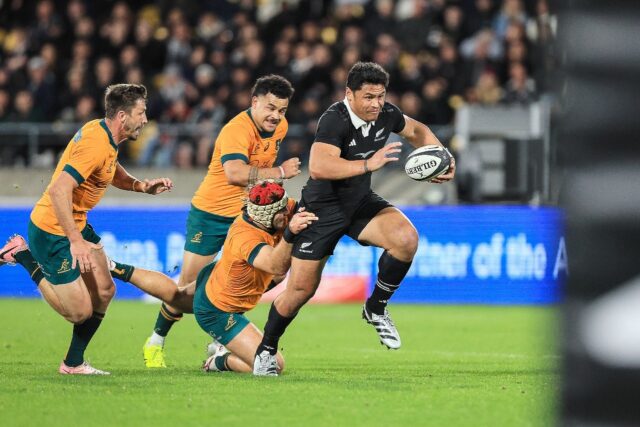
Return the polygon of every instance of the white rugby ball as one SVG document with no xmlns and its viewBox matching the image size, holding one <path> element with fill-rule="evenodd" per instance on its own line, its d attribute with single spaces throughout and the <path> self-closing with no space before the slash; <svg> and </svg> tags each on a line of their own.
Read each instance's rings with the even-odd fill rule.
<svg viewBox="0 0 640 427">
<path fill-rule="evenodd" d="M 444 173 L 449 169 L 451 162 L 451 157 L 447 150 L 438 145 L 428 145 L 416 149 L 408 156 L 405 165 L 405 172 L 411 179 L 419 181 L 428 181 Z"/>
</svg>

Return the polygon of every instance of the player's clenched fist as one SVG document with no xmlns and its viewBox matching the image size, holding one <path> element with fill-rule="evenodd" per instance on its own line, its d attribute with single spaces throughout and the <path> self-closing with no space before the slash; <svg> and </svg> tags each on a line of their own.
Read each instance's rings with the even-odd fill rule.
<svg viewBox="0 0 640 427">
<path fill-rule="evenodd" d="M 284 171 L 284 178 L 287 179 L 292 178 L 296 176 L 301 173 L 300 167 L 301 163 L 299 158 L 295 157 L 287 160 L 280 165 Z"/>
</svg>

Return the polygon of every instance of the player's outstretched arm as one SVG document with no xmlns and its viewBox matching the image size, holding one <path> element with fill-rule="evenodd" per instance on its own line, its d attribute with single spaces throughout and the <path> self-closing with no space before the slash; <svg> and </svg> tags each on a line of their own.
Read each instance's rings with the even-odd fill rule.
<svg viewBox="0 0 640 427">
<path fill-rule="evenodd" d="M 386 164 L 398 160 L 396 154 L 401 152 L 401 143 L 397 142 L 386 145 L 375 153 L 371 158 L 363 160 L 346 160 L 340 156 L 341 152 L 340 148 L 328 143 L 316 142 L 311 147 L 309 167 L 310 174 L 313 179 L 340 180 L 356 176 L 375 171 L 381 168 Z"/>
<path fill-rule="evenodd" d="M 159 178 L 139 180 L 128 173 L 124 167 L 118 163 L 116 165 L 116 171 L 112 183 L 114 187 L 127 191 L 141 192 L 154 195 L 159 194 L 166 191 L 170 191 L 174 186 L 170 178 Z"/>
<path fill-rule="evenodd" d="M 283 162 L 280 166 L 268 168 L 259 168 L 255 166 L 248 165 L 244 160 L 237 159 L 224 161 L 223 168 L 229 184 L 244 187 L 254 184 L 259 181 L 269 179 L 289 179 L 301 174 L 300 167 L 301 163 L 298 157 L 294 157 Z"/>
<path fill-rule="evenodd" d="M 301 207 L 298 212 L 292 217 L 288 225 L 289 233 L 285 233 L 284 238 L 274 247 L 266 245 L 261 248 L 253 262 L 253 266 L 258 269 L 278 276 L 285 275 L 289 269 L 291 263 L 292 241 L 286 241 L 290 239 L 286 235 L 296 235 L 309 226 L 310 224 L 319 218 L 312 213 L 306 211 Z"/>
</svg>

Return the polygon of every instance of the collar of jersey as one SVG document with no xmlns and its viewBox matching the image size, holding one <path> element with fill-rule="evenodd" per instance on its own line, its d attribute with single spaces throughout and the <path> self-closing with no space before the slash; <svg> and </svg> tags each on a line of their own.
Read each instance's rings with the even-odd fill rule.
<svg viewBox="0 0 640 427">
<path fill-rule="evenodd" d="M 247 115 L 249 116 L 252 122 L 258 131 L 259 134 L 261 138 L 269 138 L 273 136 L 275 132 L 276 131 L 270 132 L 260 131 L 251 114 L 251 110 L 250 108 L 246 110 Z"/>
<path fill-rule="evenodd" d="M 108 136 L 110 144 L 111 144 L 116 151 L 118 151 L 118 147 L 115 143 L 113 139 L 113 137 L 104 119 L 103 119 L 99 121 L 100 125 L 103 129 L 104 129 Z"/>
<path fill-rule="evenodd" d="M 351 108 L 347 99 L 342 100 L 346 107 L 350 117 L 352 123 L 355 128 L 358 129 L 364 126 L 366 126 L 371 125 L 371 126 L 375 125 L 375 121 L 369 122 L 367 122 L 362 119 L 353 112 Z"/>
</svg>

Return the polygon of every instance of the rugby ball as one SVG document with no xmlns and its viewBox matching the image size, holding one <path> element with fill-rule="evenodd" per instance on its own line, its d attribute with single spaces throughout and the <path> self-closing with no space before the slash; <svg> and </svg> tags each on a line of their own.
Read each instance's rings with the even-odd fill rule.
<svg viewBox="0 0 640 427">
<path fill-rule="evenodd" d="M 411 179 L 419 181 L 428 181 L 439 176 L 444 173 L 449 169 L 451 162 L 451 156 L 448 151 L 441 146 L 437 145 L 427 145 L 419 148 L 413 151 L 407 158 L 405 165 L 405 172 Z"/>
</svg>

